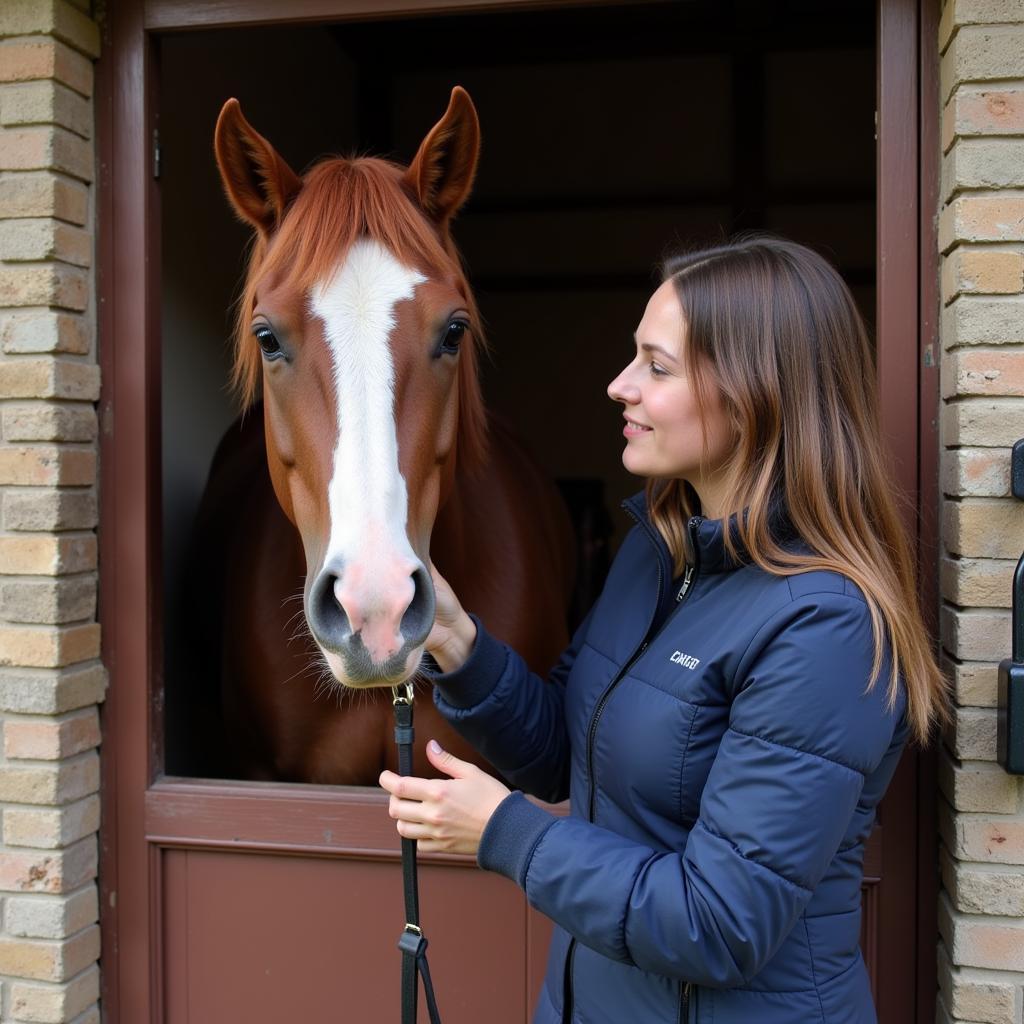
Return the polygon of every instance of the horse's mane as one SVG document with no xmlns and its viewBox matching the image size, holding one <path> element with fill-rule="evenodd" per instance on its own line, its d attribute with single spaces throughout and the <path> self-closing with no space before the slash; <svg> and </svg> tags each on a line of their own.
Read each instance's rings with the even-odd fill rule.
<svg viewBox="0 0 1024 1024">
<path fill-rule="evenodd" d="M 466 302 L 470 314 L 472 339 L 461 348 L 458 371 L 459 407 L 457 455 L 461 471 L 479 468 L 486 456 L 487 434 L 486 416 L 478 378 L 477 349 L 486 346 L 479 313 L 456 250 L 446 230 L 441 237 L 401 183 L 405 168 L 379 158 L 329 158 L 319 162 L 304 176 L 302 188 L 290 206 L 279 230 L 268 240 L 257 234 L 249 257 L 245 285 L 237 307 L 232 385 L 244 409 L 257 397 L 261 379 L 261 354 L 251 335 L 251 319 L 258 284 L 266 278 L 304 293 L 329 274 L 359 237 L 370 237 L 387 247 L 400 262 L 410 267 L 448 271 Z"/>
</svg>

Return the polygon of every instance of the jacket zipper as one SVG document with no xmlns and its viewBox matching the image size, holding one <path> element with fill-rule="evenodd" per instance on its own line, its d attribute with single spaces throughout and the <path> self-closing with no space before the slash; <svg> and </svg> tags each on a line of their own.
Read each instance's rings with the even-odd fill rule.
<svg viewBox="0 0 1024 1024">
<path fill-rule="evenodd" d="M 588 813 L 587 820 L 593 824 L 595 809 L 596 787 L 594 783 L 593 748 L 598 724 L 612 692 L 625 675 L 667 625 L 671 615 L 667 615 L 652 637 L 649 624 L 643 641 L 605 689 L 597 702 L 588 727 L 587 742 L 587 766 L 589 785 Z M 685 572 L 683 582 L 675 599 L 676 606 L 682 603 L 691 591 L 694 577 L 699 570 L 699 549 L 696 542 L 696 532 L 703 520 L 701 516 L 692 516 L 688 521 L 687 526 L 690 536 L 694 560 Z M 574 1001 L 572 971 L 577 939 L 572 938 L 567 948 L 563 1003 L 563 1024 L 571 1024 Z M 664 584 L 664 572 L 659 558 L 656 613 Z M 626 512 L 637 519 L 627 506 Z M 685 996 L 688 1002 L 688 988 Z"/>
<path fill-rule="evenodd" d="M 683 984 L 679 1018 L 680 1024 L 689 1024 L 691 987 L 691 983 L 687 982 Z"/>
</svg>

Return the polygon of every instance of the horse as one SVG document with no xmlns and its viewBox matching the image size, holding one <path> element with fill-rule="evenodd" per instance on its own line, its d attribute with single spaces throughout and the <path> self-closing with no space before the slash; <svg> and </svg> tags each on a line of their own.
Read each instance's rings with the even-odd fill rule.
<svg viewBox="0 0 1024 1024">
<path fill-rule="evenodd" d="M 237 312 L 232 379 L 245 413 L 215 455 L 200 517 L 220 524 L 215 545 L 223 559 L 220 667 L 223 715 L 237 773 L 247 778 L 358 785 L 373 784 L 382 767 L 396 768 L 389 687 L 411 682 L 418 694 L 415 774 L 436 775 L 423 753 L 427 737 L 466 760 L 484 763 L 436 712 L 423 671 L 425 642 L 435 617 L 431 561 L 468 608 L 539 671 L 549 669 L 566 643 L 566 613 L 574 574 L 572 529 L 557 490 L 502 423 L 487 414 L 477 369 L 485 345 L 480 316 L 451 233 L 451 221 L 469 196 L 478 161 L 480 129 L 469 94 L 456 86 L 444 116 L 425 136 L 409 166 L 374 157 L 323 158 L 300 177 L 246 120 L 236 99 L 227 100 L 215 126 L 214 153 L 228 202 L 255 234 Z"/>
</svg>

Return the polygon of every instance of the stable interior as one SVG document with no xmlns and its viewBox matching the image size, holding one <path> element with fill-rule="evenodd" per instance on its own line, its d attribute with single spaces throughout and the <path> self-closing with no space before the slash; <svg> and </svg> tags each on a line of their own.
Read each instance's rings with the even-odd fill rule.
<svg viewBox="0 0 1024 1024">
<path fill-rule="evenodd" d="M 678 2 L 405 18 L 314 26 L 196 32 L 162 37 L 159 46 L 159 188 L 161 205 L 163 536 L 165 770 L 172 775 L 203 775 L 205 762 L 187 682 L 196 667 L 182 587 L 189 533 L 215 447 L 238 412 L 227 390 L 232 312 L 243 270 L 249 231 L 235 221 L 221 191 L 212 154 L 212 133 L 219 109 L 228 96 L 238 97 L 247 118 L 298 171 L 326 153 L 370 152 L 409 162 L 423 136 L 442 114 L 454 83 L 470 91 L 482 121 L 483 152 L 474 193 L 453 227 L 486 322 L 491 351 L 482 374 L 488 405 L 512 423 L 545 470 L 564 487 L 580 532 L 581 582 L 574 618 L 598 588 L 608 559 L 630 524 L 618 504 L 643 485 L 621 468 L 621 408 L 608 400 L 604 388 L 633 351 L 632 332 L 658 279 L 657 264 L 671 250 L 759 228 L 815 246 L 839 266 L 870 325 L 875 306 L 875 28 L 872 2 Z"/>
</svg>

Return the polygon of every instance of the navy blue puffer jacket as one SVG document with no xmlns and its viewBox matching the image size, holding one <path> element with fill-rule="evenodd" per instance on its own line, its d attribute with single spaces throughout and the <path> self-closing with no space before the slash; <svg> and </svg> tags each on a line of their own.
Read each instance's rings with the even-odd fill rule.
<svg viewBox="0 0 1024 1024">
<path fill-rule="evenodd" d="M 876 1019 L 859 946 L 862 861 L 866 838 L 906 737 L 903 700 L 886 708 L 887 664 L 875 688 L 866 692 L 874 652 L 869 612 L 860 590 L 841 575 L 818 571 L 780 578 L 726 557 L 722 521 L 690 520 L 695 569 L 680 599 L 665 545 L 636 498 L 626 505 L 639 522 L 623 543 L 599 600 L 547 682 L 531 674 L 517 655 L 481 630 L 466 665 L 436 679 L 435 701 L 448 718 L 516 787 L 549 801 L 571 800 L 571 815 L 558 818 L 514 792 L 497 808 L 482 838 L 478 863 L 513 879 L 556 925 L 535 1024 L 810 1024 L 868 1024 Z"/>
</svg>

